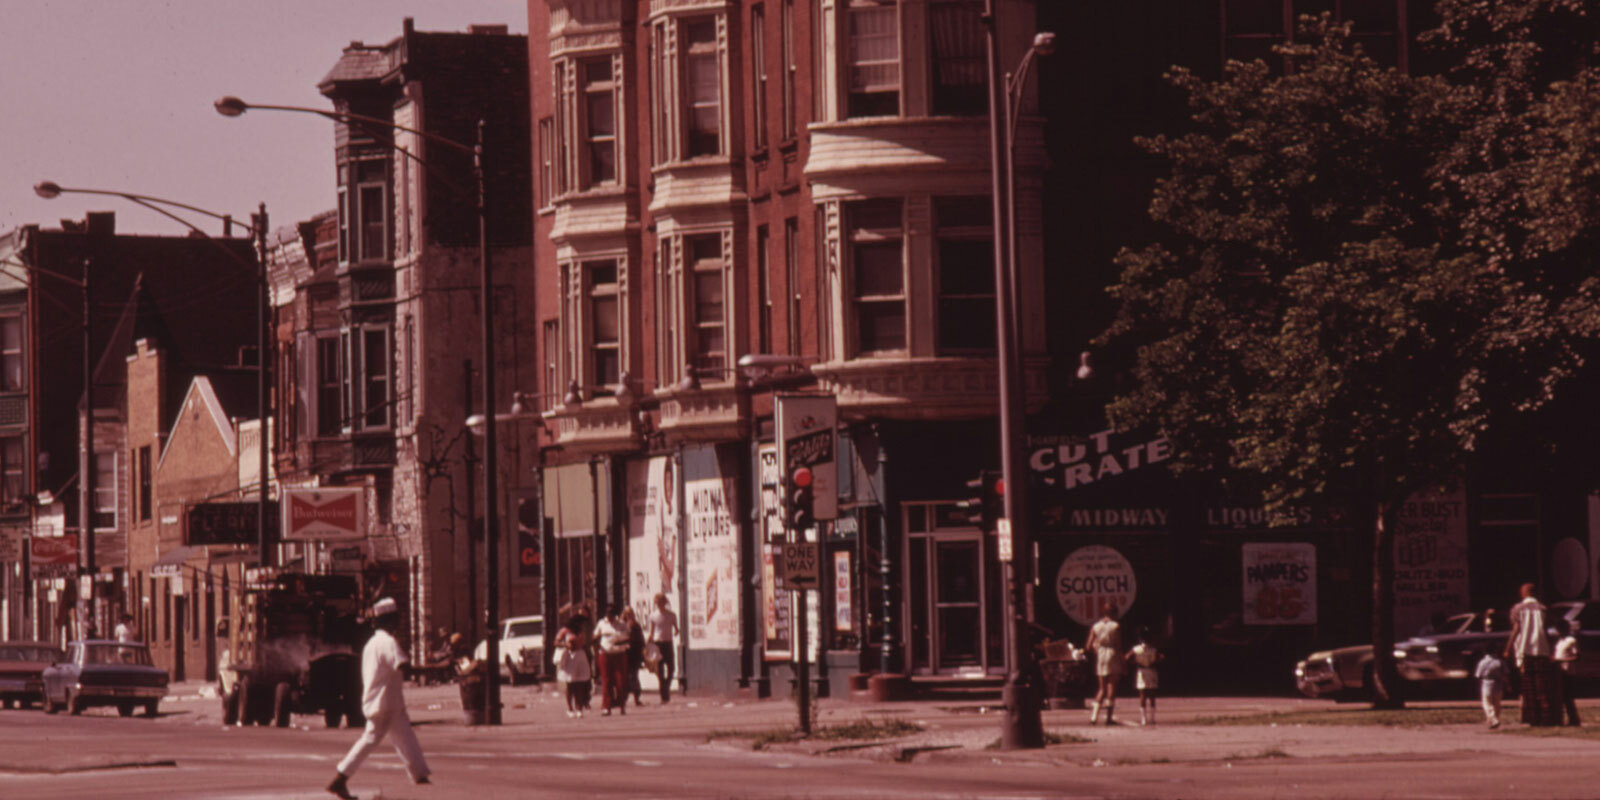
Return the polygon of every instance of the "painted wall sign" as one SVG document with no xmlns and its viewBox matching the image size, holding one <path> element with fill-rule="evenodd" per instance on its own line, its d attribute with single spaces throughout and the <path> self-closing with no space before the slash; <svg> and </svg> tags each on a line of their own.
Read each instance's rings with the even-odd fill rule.
<svg viewBox="0 0 1600 800">
<path fill-rule="evenodd" d="M 1278 543 L 1247 542 L 1241 545 L 1243 568 L 1243 622 L 1247 625 L 1310 625 L 1317 623 L 1317 576 L 1316 549 L 1313 544 L 1300 542 Z"/>
<path fill-rule="evenodd" d="M 685 451 L 686 561 L 684 575 L 688 617 L 687 630 L 691 649 L 738 649 L 740 621 L 738 568 L 739 556 L 739 529 L 731 505 L 735 493 L 734 470 L 724 469 L 714 446 Z"/>
<path fill-rule="evenodd" d="M 1116 549 L 1103 545 L 1089 545 L 1075 550 L 1064 559 L 1058 570 L 1055 582 L 1056 596 L 1061 607 L 1074 622 L 1088 626 L 1100 617 L 1100 608 L 1103 602 L 1111 602 L 1116 608 L 1119 616 L 1127 612 L 1137 597 L 1137 581 L 1132 564 Z"/>
</svg>

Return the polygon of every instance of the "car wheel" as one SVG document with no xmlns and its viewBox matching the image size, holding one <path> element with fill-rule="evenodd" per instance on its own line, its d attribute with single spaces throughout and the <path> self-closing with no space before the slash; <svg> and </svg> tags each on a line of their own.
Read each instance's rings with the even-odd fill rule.
<svg viewBox="0 0 1600 800">
<path fill-rule="evenodd" d="M 80 715 L 84 709 L 80 696 L 68 689 L 66 693 L 65 703 L 67 710 L 70 715 Z"/>
<path fill-rule="evenodd" d="M 273 707 L 273 723 L 279 728 L 288 727 L 291 719 L 293 695 L 290 685 L 286 682 L 280 682 L 275 685 Z"/>
<path fill-rule="evenodd" d="M 129 717 L 133 715 L 135 708 L 134 704 L 129 702 L 125 702 L 118 704 L 117 709 L 119 716 L 124 717 Z"/>
<path fill-rule="evenodd" d="M 147 701 L 144 706 L 144 715 L 149 718 L 155 718 L 158 714 L 160 700 L 158 699 Z"/>
</svg>

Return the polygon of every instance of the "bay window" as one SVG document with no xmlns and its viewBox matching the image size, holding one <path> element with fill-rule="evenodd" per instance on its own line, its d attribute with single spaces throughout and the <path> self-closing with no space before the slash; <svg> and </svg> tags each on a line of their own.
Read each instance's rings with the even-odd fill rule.
<svg viewBox="0 0 1600 800">
<path fill-rule="evenodd" d="M 24 390 L 25 362 L 23 340 L 23 317 L 18 314 L 7 314 L 0 317 L 0 391 L 10 392 Z"/>
<path fill-rule="evenodd" d="M 902 202 L 899 198 L 862 200 L 846 204 L 847 247 L 850 259 L 855 353 L 861 355 L 902 352 L 907 345 L 905 294 L 904 240 Z"/>
<path fill-rule="evenodd" d="M 683 17 L 665 16 L 654 22 L 651 34 L 650 77 L 653 129 L 652 154 L 655 164 L 724 154 L 723 64 L 725 56 L 722 32 L 724 23 L 721 16 Z"/>
<path fill-rule="evenodd" d="M 848 85 L 847 117 L 895 116 L 900 113 L 900 59 L 898 12 L 896 0 L 850 0 L 846 15 L 846 65 Z"/>
<path fill-rule="evenodd" d="M 987 113 L 986 53 L 981 0 L 937 0 L 929 6 L 929 20 L 932 79 L 931 107 L 934 114 L 947 115 L 981 115 Z"/>
<path fill-rule="evenodd" d="M 991 198 L 984 196 L 934 198 L 936 245 L 935 249 L 938 307 L 936 342 L 940 354 L 988 353 L 995 349 L 996 333 L 992 217 Z"/>
<path fill-rule="evenodd" d="M 685 246 L 691 284 L 689 307 L 692 311 L 693 339 L 690 352 L 695 367 L 714 372 L 722 369 L 726 363 L 726 346 L 724 310 L 724 286 L 725 264 L 720 233 L 685 237 Z"/>
<path fill-rule="evenodd" d="M 583 116 L 584 184 L 585 188 L 615 183 L 618 177 L 617 162 L 617 119 L 612 59 L 608 57 L 581 62 Z"/>
<path fill-rule="evenodd" d="M 703 19 L 686 23 L 683 27 L 684 49 L 684 81 L 687 91 L 684 106 L 687 128 L 685 158 L 719 154 L 720 150 L 721 82 L 715 20 Z"/>
<path fill-rule="evenodd" d="M 606 391 L 620 380 L 621 338 L 620 298 L 618 288 L 617 262 L 613 261 L 586 262 L 583 266 L 590 312 L 589 329 L 590 379 L 598 392 Z"/>
</svg>

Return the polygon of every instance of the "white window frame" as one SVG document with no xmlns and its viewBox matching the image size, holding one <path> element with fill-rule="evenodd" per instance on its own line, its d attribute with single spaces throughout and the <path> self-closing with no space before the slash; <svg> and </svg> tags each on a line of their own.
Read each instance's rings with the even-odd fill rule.
<svg viewBox="0 0 1600 800">
<path fill-rule="evenodd" d="M 910 345 L 909 316 L 907 305 L 909 282 L 906 266 L 909 237 L 905 222 L 905 199 L 897 198 L 874 198 L 845 202 L 844 209 L 843 250 L 847 267 L 845 287 L 848 291 L 850 352 L 854 358 L 868 357 L 901 356 L 908 354 Z M 897 245 L 899 253 L 899 291 L 894 293 L 863 292 L 860 285 L 861 269 L 858 263 L 858 249 L 892 243 Z M 901 341 L 898 347 L 866 347 L 861 330 L 862 315 L 865 306 L 887 306 L 899 303 L 901 326 Z M 890 201 L 897 202 L 900 211 L 898 228 L 865 227 L 858 224 L 856 216 L 861 207 L 870 203 L 886 204 Z"/>
<path fill-rule="evenodd" d="M 582 190 L 619 185 L 622 179 L 623 165 L 620 148 L 620 131 L 623 117 L 619 102 L 621 83 L 616 61 L 609 55 L 574 60 L 576 87 L 578 134 L 575 151 L 580 154 L 579 171 Z M 611 112 L 611 130 L 609 134 L 595 133 L 591 111 L 590 97 L 604 95 Z M 603 147 L 611 150 L 611 177 L 597 177 L 595 168 L 596 154 Z M 590 80 L 589 69 L 602 65 L 608 77 L 603 80 Z"/>
<path fill-rule="evenodd" d="M 696 13 L 692 14 L 663 14 L 652 21 L 650 45 L 652 130 L 652 160 L 657 166 L 709 158 L 726 158 L 730 150 L 727 22 L 725 13 Z M 698 101 L 702 109 L 712 109 L 716 120 L 715 147 L 697 152 L 691 134 L 696 100 L 691 79 L 691 58 L 712 58 L 715 66 L 715 99 L 702 98 Z M 709 40 L 690 44 L 687 33 L 694 25 L 709 25 L 712 33 Z"/>
<path fill-rule="evenodd" d="M 701 378 L 722 379 L 729 364 L 730 326 L 728 322 L 729 309 L 727 242 L 723 231 L 687 233 L 683 236 L 682 249 L 685 261 L 684 304 L 689 313 L 686 318 L 689 336 L 684 351 L 693 368 L 707 373 Z M 705 278 L 718 293 L 715 312 L 703 317 L 699 290 Z M 714 252 L 710 257 L 695 258 L 696 243 L 707 243 L 714 247 Z M 720 346 L 708 347 L 703 342 L 712 335 L 720 339 Z"/>
<path fill-rule="evenodd" d="M 25 315 L 20 311 L 0 313 L 0 392 L 22 392 L 27 390 L 28 383 Z M 3 331 L 14 327 L 15 336 L 14 341 L 7 341 Z M 9 381 L 8 376 L 14 372 L 16 378 L 14 387 L 6 385 Z"/>
<path fill-rule="evenodd" d="M 840 24 L 838 52 L 842 67 L 839 72 L 843 82 L 842 118 L 894 117 L 903 114 L 905 95 L 903 57 L 906 48 L 900 38 L 899 0 L 847 0 Z M 858 40 L 885 42 L 892 38 L 894 42 L 894 54 L 873 58 L 857 55 Z M 893 93 L 895 110 L 891 112 L 855 110 L 857 96 L 863 96 L 861 101 L 864 107 L 872 95 Z M 877 26 L 875 30 L 857 35 L 857 24 Z"/>
</svg>

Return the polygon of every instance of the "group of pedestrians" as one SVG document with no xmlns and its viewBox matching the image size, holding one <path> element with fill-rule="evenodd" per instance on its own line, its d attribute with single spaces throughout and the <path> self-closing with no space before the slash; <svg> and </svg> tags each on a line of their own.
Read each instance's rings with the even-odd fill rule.
<svg viewBox="0 0 1600 800">
<path fill-rule="evenodd" d="M 1521 721 L 1532 726 L 1569 725 L 1582 725 L 1577 709 L 1573 672 L 1578 655 L 1577 629 L 1567 619 L 1556 620 L 1555 628 L 1558 638 L 1552 644 L 1546 607 L 1534 596 L 1534 584 L 1526 583 L 1520 587 L 1521 600 L 1510 610 L 1511 633 L 1500 654 L 1488 648 L 1476 664 L 1473 676 L 1479 681 L 1482 705 L 1489 728 L 1499 728 L 1503 696 L 1514 678 L 1521 695 Z"/>
<path fill-rule="evenodd" d="M 615 708 L 619 715 L 626 714 L 627 700 L 631 696 L 636 707 L 642 705 L 640 671 L 648 666 L 659 675 L 661 703 L 670 701 L 670 682 L 675 673 L 674 644 L 678 627 L 676 614 L 670 609 L 666 596 L 659 593 L 654 596 L 655 609 L 642 626 L 631 607 L 615 605 L 599 620 L 591 624 L 586 609 L 580 607 L 563 609 L 564 624 L 555 638 L 553 656 L 558 678 L 564 686 L 568 718 L 581 718 L 591 707 L 594 684 L 598 681 L 603 715 L 609 716 Z"/>
<path fill-rule="evenodd" d="M 1141 725 L 1154 724 L 1156 711 L 1156 692 L 1159 687 L 1159 675 L 1156 665 L 1163 657 L 1154 644 L 1147 626 L 1138 629 L 1136 645 L 1124 653 L 1122 649 L 1122 634 L 1115 604 L 1108 601 L 1101 604 L 1101 618 L 1092 626 L 1085 648 L 1095 664 L 1097 691 L 1093 701 L 1090 722 L 1097 725 L 1104 710 L 1106 726 L 1114 724 L 1114 712 L 1117 688 L 1125 667 L 1131 665 L 1135 673 L 1135 686 L 1140 699 Z"/>
</svg>

